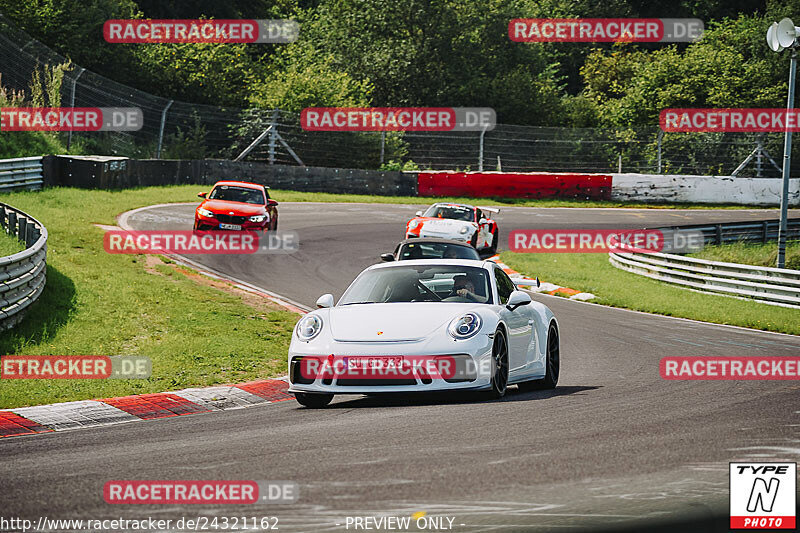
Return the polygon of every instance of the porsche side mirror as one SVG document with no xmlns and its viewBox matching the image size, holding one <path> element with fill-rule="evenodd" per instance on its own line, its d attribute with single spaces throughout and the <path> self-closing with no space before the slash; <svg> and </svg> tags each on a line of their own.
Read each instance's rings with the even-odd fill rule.
<svg viewBox="0 0 800 533">
<path fill-rule="evenodd" d="M 201 198 L 206 198 L 207 193 L 205 192 L 201 192 L 196 195 Z"/>
<path fill-rule="evenodd" d="M 394 261 L 394 255 L 391 253 L 384 253 L 380 256 L 383 262 L 390 262 Z"/>
<path fill-rule="evenodd" d="M 332 294 L 326 294 L 319 297 L 316 303 L 317 308 L 329 308 L 334 306 L 334 299 Z"/>
<path fill-rule="evenodd" d="M 415 214 L 415 216 L 419 217 L 422 216 L 422 211 L 417 211 Z"/>
<path fill-rule="evenodd" d="M 510 311 L 514 311 L 518 307 L 530 304 L 532 300 L 529 294 L 522 291 L 516 290 L 511 293 L 508 301 L 506 306 Z"/>
<path fill-rule="evenodd" d="M 487 219 L 483 218 L 482 217 L 479 221 L 479 224 L 483 225 L 483 224 L 487 223 Z"/>
<path fill-rule="evenodd" d="M 269 199 L 267 202 L 267 205 L 270 206 L 277 206 L 278 204 L 278 202 L 273 199 Z"/>
</svg>

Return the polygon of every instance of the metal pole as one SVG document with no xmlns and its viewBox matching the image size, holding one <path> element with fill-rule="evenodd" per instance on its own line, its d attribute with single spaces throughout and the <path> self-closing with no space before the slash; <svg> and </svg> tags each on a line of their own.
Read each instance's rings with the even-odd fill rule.
<svg viewBox="0 0 800 533">
<path fill-rule="evenodd" d="M 762 163 L 763 155 L 763 145 L 760 136 L 757 142 L 757 145 L 756 168 L 756 177 L 761 179 L 762 175 L 762 169 L 763 161 Z"/>
<path fill-rule="evenodd" d="M 161 152 L 162 148 L 163 136 L 165 127 L 166 115 L 168 110 L 172 104 L 174 100 L 170 100 L 162 112 L 161 118 L 159 135 L 157 149 L 156 159 L 160 159 Z"/>
<path fill-rule="evenodd" d="M 789 192 L 789 187 L 791 156 L 791 146 L 792 132 L 789 126 L 789 115 L 792 111 L 794 107 L 795 85 L 797 58 L 796 50 L 793 47 L 790 64 L 790 68 L 789 91 L 787 105 L 786 129 L 785 134 L 783 168 L 782 172 L 783 182 L 780 210 L 780 222 L 778 236 L 778 247 L 777 268 L 785 268 L 785 256 L 787 225 Z"/>
<path fill-rule="evenodd" d="M 381 134 L 380 155 L 380 165 L 383 166 L 385 157 L 385 144 L 386 132 L 382 130 Z"/>
<path fill-rule="evenodd" d="M 73 108 L 75 103 L 76 86 L 78 78 L 80 77 L 85 70 L 85 68 L 81 68 L 77 75 L 73 80 L 71 92 L 70 107 Z M 68 138 L 66 148 L 68 151 L 70 148 L 72 136 L 72 130 L 70 130 L 68 134 Z"/>
<path fill-rule="evenodd" d="M 662 148 L 663 130 L 658 132 L 657 139 L 657 174 L 661 174 L 662 170 Z"/>
<path fill-rule="evenodd" d="M 240 161 L 252 151 L 272 130 L 273 126 L 271 125 L 263 132 L 242 152 L 233 160 L 235 161 Z"/>
<path fill-rule="evenodd" d="M 275 153 L 277 137 L 277 124 L 279 113 L 279 109 L 273 110 L 271 125 L 269 129 L 270 131 L 270 136 L 268 144 L 269 156 L 269 164 L 274 166 L 275 160 Z"/>
<path fill-rule="evenodd" d="M 480 133 L 479 152 L 478 170 L 483 171 L 484 147 L 484 138 L 487 127 L 485 126 Z"/>
</svg>

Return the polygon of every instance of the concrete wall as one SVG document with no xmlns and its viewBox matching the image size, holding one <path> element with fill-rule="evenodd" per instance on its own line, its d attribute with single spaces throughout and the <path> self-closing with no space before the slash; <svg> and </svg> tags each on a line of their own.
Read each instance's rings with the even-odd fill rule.
<svg viewBox="0 0 800 533">
<path fill-rule="evenodd" d="M 717 176 L 660 175 L 633 174 L 612 174 L 611 199 L 646 202 L 721 203 L 762 206 L 779 206 L 782 189 L 782 180 Z M 790 179 L 790 205 L 800 205 L 800 179 Z"/>
<path fill-rule="evenodd" d="M 219 160 L 139 160 L 94 156 L 47 156 L 45 167 L 45 185 L 87 188 L 116 189 L 157 185 L 198 184 L 212 184 L 222 179 L 239 179 L 263 184 L 273 188 L 317 192 L 384 195 L 391 196 L 404 195 L 417 196 L 417 176 L 396 172 L 305 167 Z"/>
</svg>

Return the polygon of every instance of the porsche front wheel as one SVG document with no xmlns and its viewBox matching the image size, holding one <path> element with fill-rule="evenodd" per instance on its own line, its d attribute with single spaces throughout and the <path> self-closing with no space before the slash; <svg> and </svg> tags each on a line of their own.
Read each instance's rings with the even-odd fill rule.
<svg viewBox="0 0 800 533">
<path fill-rule="evenodd" d="M 490 396 L 495 399 L 499 399 L 505 395 L 507 389 L 509 370 L 508 345 L 505 335 L 501 329 L 498 329 L 495 334 L 493 342 L 492 357 L 492 371 Z"/>
</svg>

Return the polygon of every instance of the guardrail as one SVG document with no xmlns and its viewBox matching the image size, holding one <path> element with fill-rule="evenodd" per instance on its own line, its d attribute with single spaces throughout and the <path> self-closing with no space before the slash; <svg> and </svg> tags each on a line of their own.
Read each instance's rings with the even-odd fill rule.
<svg viewBox="0 0 800 533">
<path fill-rule="evenodd" d="M 4 192 L 14 190 L 41 190 L 44 182 L 42 157 L 27 157 L 25 158 L 20 158 L 0 160 L 0 191 Z"/>
<path fill-rule="evenodd" d="M 652 228 L 653 229 L 691 230 L 702 232 L 704 236 L 705 244 L 722 244 L 740 241 L 757 242 L 769 242 L 778 238 L 779 221 L 774 219 L 769 221 L 741 222 L 733 222 L 713 224 L 692 225 Z M 787 240 L 800 240 L 800 219 L 789 219 L 787 225 Z"/>
<path fill-rule="evenodd" d="M 654 279 L 700 291 L 756 300 L 765 303 L 787 307 L 800 308 L 800 271 L 712 261 L 662 253 L 609 252 L 610 263 L 618 268 Z"/>
<path fill-rule="evenodd" d="M 26 249 L 9 256 L 0 258 L 0 329 L 9 329 L 21 320 L 26 309 L 39 298 L 44 288 L 46 277 L 46 256 L 47 230 L 40 222 L 23 212 L 8 205 L 0 203 L 0 224 L 7 233 L 16 237 L 26 245 Z"/>
</svg>

